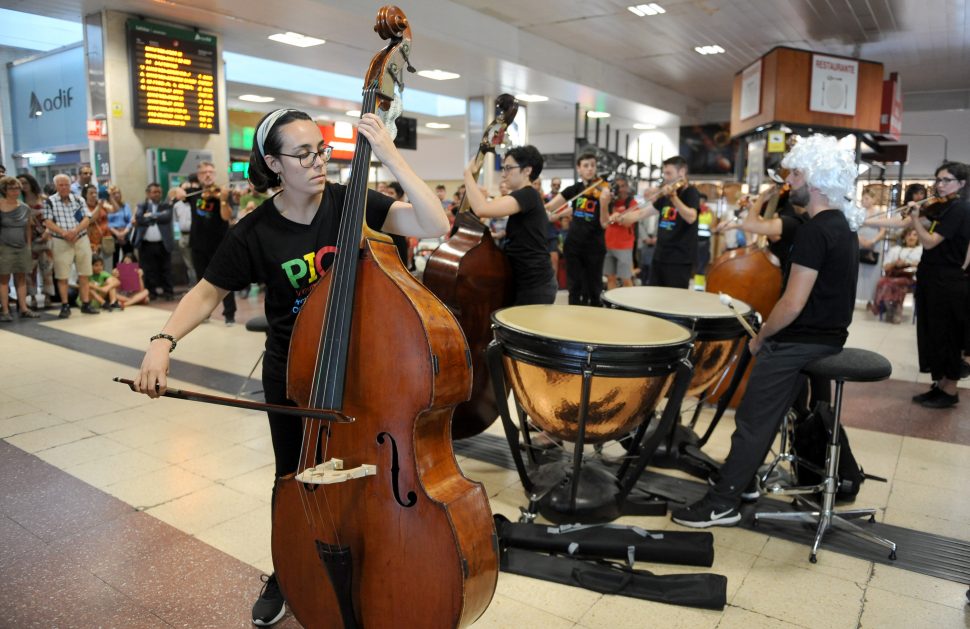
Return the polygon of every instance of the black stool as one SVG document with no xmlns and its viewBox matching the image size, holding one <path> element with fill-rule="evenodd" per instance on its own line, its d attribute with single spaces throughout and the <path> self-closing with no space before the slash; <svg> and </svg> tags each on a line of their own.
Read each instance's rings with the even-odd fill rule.
<svg viewBox="0 0 970 629">
<path fill-rule="evenodd" d="M 246 330 L 252 332 L 260 332 L 267 335 L 269 329 L 267 319 L 265 315 L 261 315 L 252 318 L 247 321 L 245 325 Z M 239 398 L 245 395 L 254 395 L 262 393 L 261 389 L 248 392 L 244 390 L 262 361 L 265 354 L 265 349 L 263 349 L 248 375 L 246 379 L 241 386 L 235 398 Z"/>
<path fill-rule="evenodd" d="M 887 379 L 893 370 L 889 361 L 875 352 L 853 348 L 844 348 L 840 353 L 815 360 L 802 370 L 806 375 L 823 377 L 835 381 L 834 422 L 827 450 L 824 477 L 819 485 L 808 487 L 772 488 L 771 495 L 792 495 L 796 501 L 806 504 L 812 511 L 755 513 L 755 525 L 761 520 L 779 520 L 817 522 L 817 530 L 810 556 L 811 563 L 817 562 L 817 553 L 824 535 L 833 525 L 837 527 L 890 549 L 889 559 L 896 560 L 896 543 L 879 536 L 845 519 L 851 517 L 869 516 L 870 522 L 874 522 L 876 509 L 849 509 L 837 511 L 833 510 L 838 484 L 838 464 L 840 452 L 840 419 L 844 385 L 845 381 L 858 382 L 874 382 Z M 807 499 L 803 495 L 821 493 L 821 506 Z"/>
</svg>

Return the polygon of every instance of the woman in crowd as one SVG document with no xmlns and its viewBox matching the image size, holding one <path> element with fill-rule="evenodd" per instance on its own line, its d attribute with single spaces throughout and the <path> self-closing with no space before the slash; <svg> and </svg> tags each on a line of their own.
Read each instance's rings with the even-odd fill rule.
<svg viewBox="0 0 970 629">
<path fill-rule="evenodd" d="M 11 275 L 13 275 L 17 296 L 18 309 L 21 318 L 37 318 L 37 314 L 28 308 L 26 296 L 26 275 L 32 268 L 31 242 L 32 238 L 32 221 L 33 211 L 20 200 L 21 182 L 13 177 L 5 176 L 0 178 L 0 309 L 0 322 L 12 322 L 13 318 L 10 311 L 9 286 Z"/>
<path fill-rule="evenodd" d="M 886 314 L 893 323 L 900 323 L 902 315 L 903 300 L 914 284 L 915 272 L 923 251 L 915 228 L 911 227 L 902 232 L 901 243 L 892 247 L 887 254 L 883 267 L 886 275 L 878 281 L 870 307 L 874 315 Z"/>
<path fill-rule="evenodd" d="M 27 274 L 27 281 L 28 305 L 37 308 L 37 275 L 39 271 L 41 284 L 45 297 L 45 305 L 49 304 L 55 293 L 53 279 L 53 257 L 51 247 L 51 235 L 44 224 L 43 215 L 44 201 L 46 197 L 43 193 L 36 179 L 30 174 L 24 173 L 16 176 L 21 185 L 22 198 L 25 204 L 32 209 L 32 229 L 31 240 L 32 268 Z"/>
<path fill-rule="evenodd" d="M 881 274 L 880 262 L 881 254 L 881 244 L 886 235 L 886 228 L 864 225 L 856 232 L 859 240 L 860 260 L 859 273 L 857 287 L 857 300 L 870 300 Z M 884 214 L 877 203 L 881 190 L 875 186 L 866 186 L 862 193 L 860 201 L 862 207 L 866 213 L 866 218 L 876 218 Z"/>
<path fill-rule="evenodd" d="M 109 199 L 115 211 L 109 212 L 107 217 L 109 231 L 115 241 L 114 251 L 111 255 L 111 268 L 117 265 L 120 258 L 125 254 L 133 254 L 133 248 L 130 241 L 133 226 L 133 215 L 130 206 L 123 200 L 120 188 L 116 185 L 111 185 L 108 190 Z"/>
<path fill-rule="evenodd" d="M 81 191 L 81 195 L 87 207 L 87 211 L 90 216 L 90 223 L 88 229 L 88 234 L 93 255 L 97 255 L 104 259 L 103 242 L 105 236 L 111 236 L 108 224 L 108 214 L 111 207 L 110 203 L 106 201 L 102 202 L 98 196 L 98 187 L 94 184 L 86 184 Z"/>
</svg>

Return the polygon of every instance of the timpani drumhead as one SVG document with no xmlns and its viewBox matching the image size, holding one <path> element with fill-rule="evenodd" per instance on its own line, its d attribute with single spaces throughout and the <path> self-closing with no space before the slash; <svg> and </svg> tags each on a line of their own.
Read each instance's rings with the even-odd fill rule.
<svg viewBox="0 0 970 629">
<path fill-rule="evenodd" d="M 589 398 L 584 437 L 585 443 L 596 443 L 626 435 L 650 417 L 657 403 L 666 393 L 676 368 L 688 355 L 692 346 L 693 334 L 681 326 L 655 317 L 629 312 L 581 306 L 529 305 L 498 310 L 492 317 L 496 342 L 501 346 L 505 374 L 519 404 L 539 427 L 567 441 L 577 441 L 584 374 L 589 375 Z"/>
<path fill-rule="evenodd" d="M 656 316 L 682 325 L 697 332 L 699 340 L 734 339 L 744 334 L 744 330 L 740 323 L 728 307 L 721 303 L 719 294 L 676 288 L 646 286 L 648 287 L 620 287 L 604 292 L 604 302 L 615 308 Z M 751 306 L 739 300 L 733 300 L 734 309 L 744 317 L 750 318 L 753 312 Z"/>
</svg>

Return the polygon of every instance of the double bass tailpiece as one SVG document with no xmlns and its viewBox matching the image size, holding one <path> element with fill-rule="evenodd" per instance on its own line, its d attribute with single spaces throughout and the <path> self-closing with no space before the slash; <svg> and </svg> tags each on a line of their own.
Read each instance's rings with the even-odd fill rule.
<svg viewBox="0 0 970 629">
<path fill-rule="evenodd" d="M 357 467 L 345 470 L 343 459 L 333 458 L 314 467 L 306 469 L 296 475 L 295 480 L 307 484 L 323 485 L 341 483 L 370 476 L 377 476 L 377 465 L 369 464 L 364 464 Z"/>
</svg>

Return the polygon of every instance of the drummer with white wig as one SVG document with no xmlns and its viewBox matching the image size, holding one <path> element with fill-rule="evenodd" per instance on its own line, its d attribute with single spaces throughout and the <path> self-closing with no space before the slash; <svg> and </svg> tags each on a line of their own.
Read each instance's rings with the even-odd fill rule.
<svg viewBox="0 0 970 629">
<path fill-rule="evenodd" d="M 742 499 L 757 499 L 755 476 L 766 455 L 783 418 L 803 385 L 802 368 L 816 359 L 839 352 L 846 341 L 854 307 L 858 265 L 858 239 L 854 233 L 864 218 L 852 199 L 857 171 L 854 151 L 840 147 L 833 136 L 816 135 L 800 140 L 782 162 L 790 171 L 787 180 L 791 187 L 791 202 L 806 208 L 810 219 L 798 230 L 792 250 L 790 276 L 784 293 L 757 335 L 749 343 L 750 352 L 757 357 L 746 392 L 736 413 L 736 429 L 732 437 L 730 452 L 713 486 L 702 500 L 672 513 L 673 522 L 697 528 L 736 525 L 740 520 L 739 507 Z"/>
</svg>

